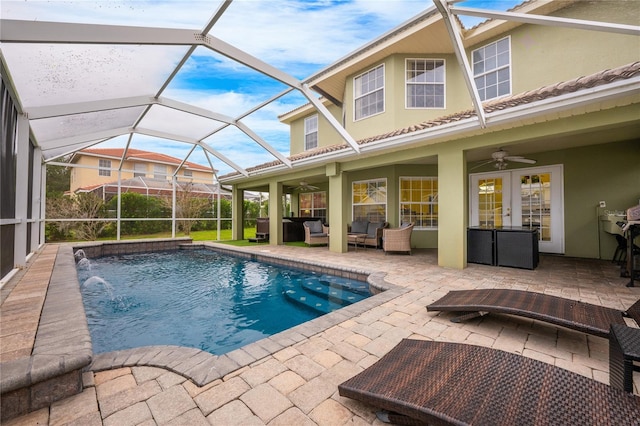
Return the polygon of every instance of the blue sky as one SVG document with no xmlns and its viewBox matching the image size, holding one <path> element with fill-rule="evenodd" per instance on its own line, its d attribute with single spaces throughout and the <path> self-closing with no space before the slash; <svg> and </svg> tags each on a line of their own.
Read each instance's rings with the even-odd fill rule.
<svg viewBox="0 0 640 426">
<path fill-rule="evenodd" d="M 235 0 L 216 24 L 210 34 L 299 79 L 307 77 L 432 6 L 431 0 L 270 0 Z M 213 1 L 119 1 L 115 0 L 101 1 L 23 1 L 3 0 L 0 4 L 2 18 L 72 22 L 82 22 L 201 29 L 213 14 L 217 3 Z M 166 90 L 164 96 L 199 106 L 234 117 L 285 90 L 284 85 L 206 49 L 199 47 Z M 288 127 L 278 122 L 278 116 L 308 101 L 300 95 L 293 92 L 242 120 L 281 153 L 288 155 L 289 143 Z M 248 167 L 272 160 L 272 156 L 234 128 L 228 128 L 206 141 L 211 145 L 243 167 Z M 159 151 L 182 158 L 190 148 L 188 145 L 136 135 L 133 143 L 135 148 Z M 519 0 L 469 0 L 458 4 L 471 7 L 506 10 L 523 1 Z M 202 152 L 198 149 L 189 160 L 208 165 Z M 233 170 L 216 159 L 213 164 L 223 175 Z M 479 21 L 475 18 L 463 18 L 464 26 L 471 27 Z M 124 145 L 125 137 L 108 142 L 109 146 Z"/>
</svg>

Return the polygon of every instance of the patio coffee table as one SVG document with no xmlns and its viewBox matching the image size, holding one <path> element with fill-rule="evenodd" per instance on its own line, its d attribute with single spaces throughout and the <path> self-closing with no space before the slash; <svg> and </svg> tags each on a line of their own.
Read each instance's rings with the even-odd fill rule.
<svg viewBox="0 0 640 426">
<path fill-rule="evenodd" d="M 366 249 L 365 242 L 368 234 L 363 234 L 357 233 L 359 234 L 348 234 L 348 243 L 352 243 L 356 246 L 355 247 L 356 252 L 358 247 L 359 242 L 362 246 L 362 247 Z"/>
</svg>

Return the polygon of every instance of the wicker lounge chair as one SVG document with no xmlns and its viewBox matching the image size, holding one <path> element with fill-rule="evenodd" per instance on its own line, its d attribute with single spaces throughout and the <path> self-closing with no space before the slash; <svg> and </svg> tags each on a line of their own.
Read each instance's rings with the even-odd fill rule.
<svg viewBox="0 0 640 426">
<path fill-rule="evenodd" d="M 411 236 L 414 223 L 409 224 L 398 228 L 390 228 L 384 229 L 382 238 L 383 242 L 383 249 L 385 253 L 390 252 L 407 252 L 411 255 Z"/>
<path fill-rule="evenodd" d="M 459 317 L 453 318 L 452 322 L 460 322 L 489 313 L 511 314 L 531 318 L 602 337 L 608 337 L 611 323 L 625 325 L 624 316 L 630 316 L 640 325 L 640 299 L 626 311 L 620 311 L 615 309 L 545 294 L 527 291 L 506 289 L 476 289 L 472 290 L 451 291 L 443 297 L 427 306 L 427 311 L 450 311 L 464 313 Z"/>
<path fill-rule="evenodd" d="M 338 394 L 387 410 L 388 421 L 396 424 L 515 425 L 581 425 L 585 424 L 620 425 L 637 425 L 640 418 L 640 398 L 634 395 L 561 368 L 530 358 L 490 348 L 464 344 L 405 339 L 373 365 L 340 385 Z"/>
</svg>

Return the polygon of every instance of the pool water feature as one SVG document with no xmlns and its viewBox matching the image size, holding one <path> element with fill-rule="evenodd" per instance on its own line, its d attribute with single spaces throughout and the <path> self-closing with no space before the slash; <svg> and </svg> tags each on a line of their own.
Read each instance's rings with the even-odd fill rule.
<svg viewBox="0 0 640 426">
<path fill-rule="evenodd" d="M 370 296 L 367 283 L 336 276 L 292 269 L 224 254 L 214 250 L 184 250 L 104 257 L 77 262 L 78 277 L 95 354 L 152 345 L 177 345 L 197 348 L 219 355 L 292 327 Z"/>
</svg>

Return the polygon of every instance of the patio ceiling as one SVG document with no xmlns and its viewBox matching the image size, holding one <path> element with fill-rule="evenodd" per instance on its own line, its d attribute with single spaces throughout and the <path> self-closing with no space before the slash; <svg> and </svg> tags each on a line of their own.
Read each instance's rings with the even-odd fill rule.
<svg viewBox="0 0 640 426">
<path fill-rule="evenodd" d="M 284 147 L 273 145 L 269 134 L 255 130 L 264 118 L 255 115 L 268 111 L 275 124 L 280 126 L 277 117 L 288 109 L 276 111 L 272 104 L 279 102 L 285 108 L 307 101 L 317 109 L 341 135 L 354 152 L 359 152 L 359 146 L 319 100 L 320 94 L 341 97 L 339 92 L 345 88 L 313 86 L 327 73 L 351 73 L 354 66 L 363 66 L 348 55 L 332 66 L 302 80 L 248 52 L 240 37 L 232 44 L 217 37 L 218 31 L 228 34 L 233 25 L 225 16 L 237 17 L 230 8 L 258 17 L 260 7 L 273 7 L 267 2 L 235 2 L 224 0 L 215 7 L 208 1 L 177 3 L 178 9 L 166 11 L 167 3 L 105 2 L 85 2 L 105 9 L 95 14 L 59 14 L 43 11 L 38 2 L 2 1 L 3 18 L 0 23 L 0 61 L 16 92 L 19 110 L 28 117 L 33 139 L 42 149 L 45 161 L 51 161 L 81 149 L 108 141 L 120 140 L 127 148 L 141 136 L 154 141 L 175 141 L 185 143 L 184 158 L 194 162 L 213 164 L 216 169 L 228 168 L 248 177 L 247 167 L 264 161 L 255 151 L 292 168 Z M 220 89 L 214 86 L 199 89 L 199 99 L 182 97 L 186 90 L 175 83 L 184 73 L 191 73 L 193 79 L 224 79 L 224 75 L 214 75 L 220 69 L 207 66 L 213 62 L 228 64 L 227 72 L 242 68 L 251 91 L 268 82 L 271 92 L 254 97 L 255 104 L 235 106 L 203 100 Z M 420 7 L 431 6 L 404 24 L 410 26 L 417 22 L 415 37 L 407 38 L 407 44 L 422 46 L 415 41 L 436 38 L 444 41 L 440 47 L 443 51 L 460 53 L 465 44 L 455 37 L 459 30 L 455 21 L 440 19 L 453 11 L 478 15 L 483 13 L 450 4 L 443 0 L 434 0 L 436 7 L 424 2 L 416 2 Z M 388 42 L 401 26 L 370 43 L 378 52 L 369 56 L 388 55 Z M 247 157 L 231 159 L 225 152 L 239 140 L 244 144 Z M 189 158 L 195 151 L 204 154 L 206 162 Z M 127 6 L 131 8 L 125 16 L 114 9 Z M 477 98 L 471 83 L 469 87 L 471 99 Z M 224 95 L 233 100 L 234 89 Z M 481 37 L 472 29 L 469 36 Z M 281 101 L 285 98 L 294 98 L 289 103 Z M 163 145 L 157 142 L 157 149 L 162 150 Z M 283 46 L 271 46 L 275 51 Z"/>
</svg>

